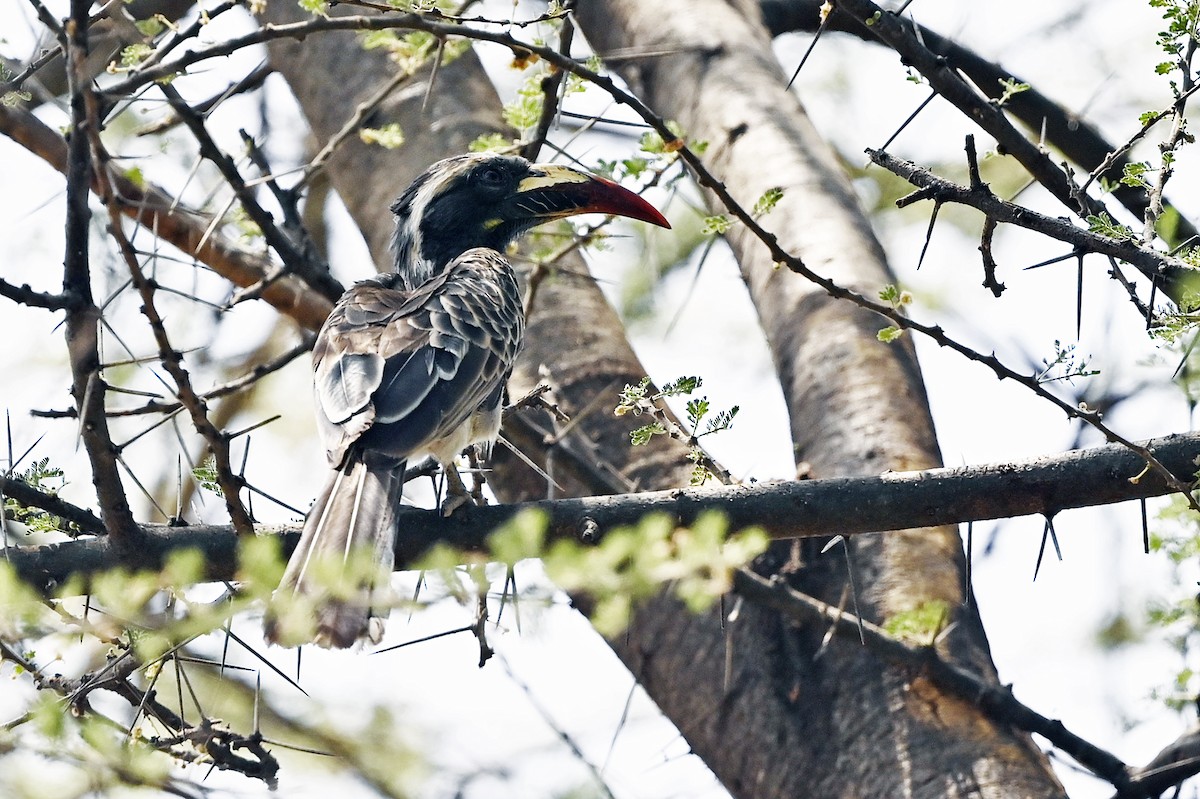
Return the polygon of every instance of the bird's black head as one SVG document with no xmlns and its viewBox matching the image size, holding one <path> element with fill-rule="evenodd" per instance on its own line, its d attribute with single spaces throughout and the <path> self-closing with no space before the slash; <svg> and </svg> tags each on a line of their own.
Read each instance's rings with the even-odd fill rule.
<svg viewBox="0 0 1200 799">
<path fill-rule="evenodd" d="M 669 228 L 669 223 L 646 200 L 610 181 L 559 165 L 533 164 L 520 157 L 491 154 L 472 154 L 441 160 L 417 178 L 390 207 L 397 218 L 394 246 L 397 270 L 410 286 L 416 286 L 443 270 L 454 258 L 473 247 L 485 247 L 503 252 L 510 242 L 536 224 L 580 213 L 596 212 L 621 215 Z"/>
</svg>

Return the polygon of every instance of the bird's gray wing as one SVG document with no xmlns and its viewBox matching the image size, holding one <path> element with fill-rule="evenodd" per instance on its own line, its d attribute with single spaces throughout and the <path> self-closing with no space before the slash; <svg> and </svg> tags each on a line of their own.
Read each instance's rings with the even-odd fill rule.
<svg viewBox="0 0 1200 799">
<path fill-rule="evenodd" d="M 445 272 L 412 292 L 393 288 L 397 281 L 386 278 L 363 281 L 345 294 L 324 326 L 314 349 L 314 381 L 322 433 L 332 463 L 340 463 L 352 445 L 399 461 L 421 453 L 432 443 L 464 424 L 484 402 L 499 397 L 500 388 L 511 371 L 524 327 L 518 289 L 510 267 L 498 253 L 481 249 L 469 251 L 451 263 Z"/>
<path fill-rule="evenodd" d="M 391 353 L 385 359 L 380 384 L 373 397 L 375 416 L 374 425 L 360 439 L 365 448 L 398 457 L 415 455 L 468 422 L 472 414 L 490 401 L 496 402 L 512 369 L 523 332 L 524 317 L 516 281 L 505 259 L 493 250 L 473 249 L 451 262 L 439 290 L 424 293 L 420 303 L 402 318 L 406 325 L 394 325 L 388 329 L 398 337 L 394 344 L 384 348 Z M 421 341 L 417 347 L 400 346 L 410 340 Z"/>
<path fill-rule="evenodd" d="M 336 466 L 342 463 L 348 450 L 374 423 L 375 410 L 372 398 L 382 381 L 389 347 L 395 352 L 402 348 L 415 349 L 422 345 L 420 340 L 398 341 L 395 335 L 389 335 L 389 327 L 420 306 L 420 300 L 443 284 L 445 279 L 430 281 L 422 294 L 394 290 L 395 281 L 388 276 L 363 281 L 350 288 L 339 300 L 319 333 L 313 351 L 314 389 L 318 426 L 330 463 Z"/>
</svg>

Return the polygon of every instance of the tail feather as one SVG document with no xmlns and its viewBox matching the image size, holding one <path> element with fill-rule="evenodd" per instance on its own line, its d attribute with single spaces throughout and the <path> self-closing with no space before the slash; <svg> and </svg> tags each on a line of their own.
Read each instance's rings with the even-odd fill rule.
<svg viewBox="0 0 1200 799">
<path fill-rule="evenodd" d="M 384 617 L 376 614 L 373 604 L 381 583 L 393 571 L 396 513 L 401 494 L 404 466 L 373 467 L 358 460 L 332 473 L 307 516 L 301 538 L 288 563 L 275 595 L 286 615 L 288 598 L 305 599 L 315 614 L 315 642 L 324 647 L 347 648 L 364 637 L 376 642 L 382 637 Z M 264 625 L 267 641 L 279 644 L 282 634 L 280 617 L 269 614 Z"/>
</svg>

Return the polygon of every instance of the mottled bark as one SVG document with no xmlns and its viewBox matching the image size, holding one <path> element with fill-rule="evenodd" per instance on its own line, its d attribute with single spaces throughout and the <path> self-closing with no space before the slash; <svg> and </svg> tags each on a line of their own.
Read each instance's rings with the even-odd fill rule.
<svg viewBox="0 0 1200 799">
<path fill-rule="evenodd" d="M 979 709 L 949 698 L 905 669 L 889 666 L 860 646 L 836 641 L 822 648 L 823 629 L 797 628 L 767 609 L 743 608 L 737 622 L 723 631 L 715 618 L 681 620 L 658 608 L 640 613 L 629 635 L 613 645 L 690 743 L 737 797 L 922 796 L 1053 796 L 1063 792 L 1031 740 L 984 718 Z M 655 57 L 629 63 L 625 76 L 653 109 L 679 123 L 690 137 L 709 141 L 707 165 L 749 207 L 769 188 L 781 186 L 787 193 L 763 224 L 812 269 L 870 297 L 894 279 L 832 151 L 789 92 L 754 4 L 714 1 L 646 3 L 635 0 L 586 1 L 577 10 L 581 28 L 598 51 L 655 52 Z M 940 461 L 920 375 L 909 341 L 885 346 L 875 336 L 887 321 L 827 296 L 819 288 L 774 265 L 764 248 L 743 229 L 728 236 L 767 335 L 789 408 L 795 452 L 818 477 L 931 467 Z M 862 615 L 878 621 L 931 601 L 947 603 L 954 627 L 941 643 L 946 656 L 993 675 L 986 639 L 973 606 L 964 605 L 962 548 L 953 527 L 853 539 L 851 557 Z M 846 566 L 840 547 L 821 555 L 816 547 L 778 545 L 758 566 L 760 572 L 782 574 L 796 587 L 834 604 L 846 601 Z M 726 685 L 726 646 L 732 647 L 732 677 Z"/>
</svg>

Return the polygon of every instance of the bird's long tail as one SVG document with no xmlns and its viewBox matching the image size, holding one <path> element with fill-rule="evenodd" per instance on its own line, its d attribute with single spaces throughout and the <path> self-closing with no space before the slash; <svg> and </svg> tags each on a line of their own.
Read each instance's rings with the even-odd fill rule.
<svg viewBox="0 0 1200 799">
<path fill-rule="evenodd" d="M 305 520 L 302 536 L 288 563 L 264 625 L 266 639 L 273 643 L 298 644 L 294 630 L 303 629 L 315 613 L 315 643 L 325 647 L 346 648 L 365 637 L 377 643 L 382 634 L 387 608 L 379 615 L 373 605 L 393 568 L 397 510 L 403 482 L 404 465 L 372 466 L 357 460 L 332 473 Z"/>
</svg>

